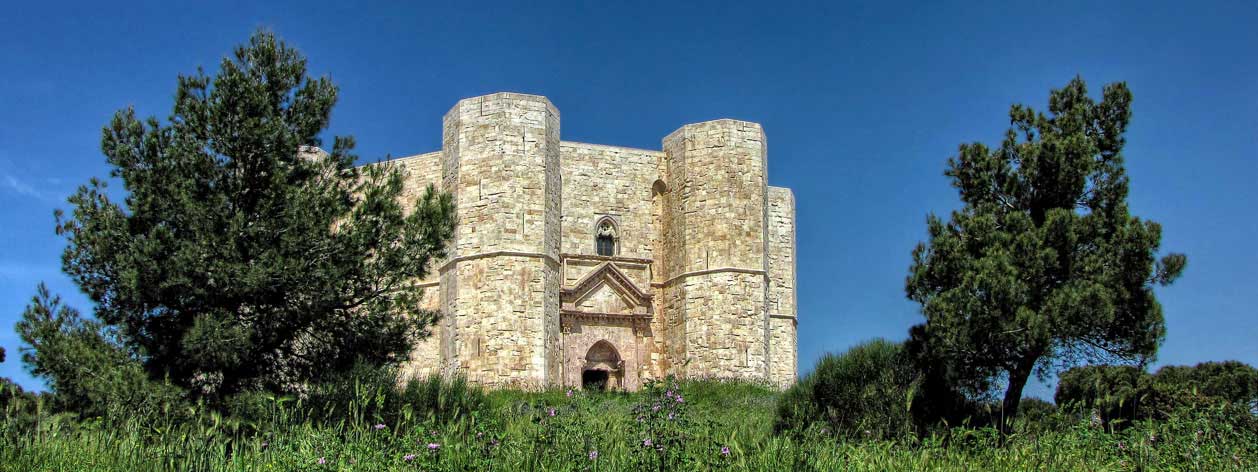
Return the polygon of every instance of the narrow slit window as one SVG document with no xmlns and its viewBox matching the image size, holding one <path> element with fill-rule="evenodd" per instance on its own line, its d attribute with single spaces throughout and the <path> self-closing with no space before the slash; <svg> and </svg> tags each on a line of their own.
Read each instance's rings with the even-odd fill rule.
<svg viewBox="0 0 1258 472">
<path fill-rule="evenodd" d="M 609 220 L 604 220 L 598 225 L 596 237 L 596 253 L 601 256 L 614 256 L 616 253 L 616 229 L 614 224 Z"/>
</svg>

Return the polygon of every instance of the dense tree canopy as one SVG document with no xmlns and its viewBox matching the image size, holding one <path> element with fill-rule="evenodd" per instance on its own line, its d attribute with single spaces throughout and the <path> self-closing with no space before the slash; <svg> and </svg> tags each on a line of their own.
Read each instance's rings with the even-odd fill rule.
<svg viewBox="0 0 1258 472">
<path fill-rule="evenodd" d="M 1061 373 L 1055 397 L 1056 402 L 1064 407 L 1087 413 L 1095 412 L 1108 427 L 1125 427 L 1139 419 L 1167 419 L 1178 409 L 1205 406 L 1230 406 L 1237 415 L 1258 413 L 1258 369 L 1238 361 L 1201 362 L 1194 366 L 1165 366 L 1152 375 L 1134 366 L 1097 365 L 1073 368 Z"/>
<path fill-rule="evenodd" d="M 945 174 L 959 192 L 963 206 L 946 221 L 932 214 L 928 219 L 929 240 L 916 246 L 906 286 L 907 297 L 920 303 L 926 322 L 912 329 L 912 351 L 943 361 L 951 378 L 978 391 L 1001 381 L 1005 386 L 1003 409 L 1008 420 L 1015 417 L 1022 390 L 1030 374 L 1093 357 L 1134 361 L 1153 356 L 1165 334 L 1162 311 L 1151 288 L 1173 282 L 1183 270 L 1187 258 L 1175 253 L 1156 260 L 1161 238 L 1160 225 L 1131 216 L 1127 205 L 1128 185 L 1122 150 L 1131 113 L 1131 94 L 1124 83 L 1107 84 L 1098 103 L 1089 97 L 1084 81 L 1078 78 L 1050 94 L 1047 114 L 1016 104 L 1010 109 L 1011 126 L 998 149 L 978 143 L 960 145 L 959 154 L 949 159 Z"/>
<path fill-rule="evenodd" d="M 356 168 L 352 137 L 336 137 L 329 153 L 313 152 L 330 118 L 338 90 L 327 77 L 307 78 L 305 58 L 269 33 L 261 31 L 223 60 L 215 77 L 199 73 L 179 77 L 173 112 L 165 125 L 155 118 L 139 119 L 131 108 L 120 111 L 103 131 L 102 148 L 114 176 L 125 188 L 125 199 L 119 203 L 108 197 L 103 181 L 93 179 L 69 199 L 74 209 L 68 217 L 58 214 L 57 231 L 68 239 L 62 267 L 96 304 L 95 317 L 116 330 L 122 342 L 152 374 L 209 396 L 249 389 L 286 390 L 359 361 L 380 364 L 404 359 L 416 339 L 427 334 L 437 314 L 419 309 L 420 290 L 413 282 L 426 276 L 430 262 L 440 257 L 453 230 L 453 206 L 448 195 L 429 189 L 408 213 L 401 204 L 402 177 L 396 168 L 383 164 Z"/>
</svg>

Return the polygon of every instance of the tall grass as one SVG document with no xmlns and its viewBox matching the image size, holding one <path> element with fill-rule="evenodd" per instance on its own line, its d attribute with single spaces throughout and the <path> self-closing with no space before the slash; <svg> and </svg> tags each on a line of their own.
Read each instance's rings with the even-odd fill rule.
<svg viewBox="0 0 1258 472">
<path fill-rule="evenodd" d="M 103 471 L 192 470 L 444 470 L 896 470 L 1254 470 L 1258 465 L 1258 437 L 1253 430 L 1234 427 L 1224 410 L 1200 410 L 1162 422 L 1142 422 L 1120 433 L 1107 433 L 1084 417 L 1056 430 L 1025 428 L 1001 445 L 995 431 L 958 429 L 924 439 L 868 440 L 841 439 L 815 430 L 800 436 L 774 435 L 771 428 L 778 393 L 764 386 L 737 382 L 703 381 L 657 383 L 638 393 L 588 393 L 558 389 L 541 392 L 499 391 L 485 393 L 465 384 L 429 380 L 416 383 L 409 395 L 361 380 L 337 405 L 314 405 L 316 394 L 305 400 L 261 395 L 252 398 L 249 418 L 203 410 L 194 412 L 201 421 L 163 424 L 138 418 L 129 420 L 76 419 L 65 415 L 19 415 L 12 402 L 0 427 L 0 470 L 99 470 Z M 19 405 L 26 413 L 39 405 Z"/>
</svg>

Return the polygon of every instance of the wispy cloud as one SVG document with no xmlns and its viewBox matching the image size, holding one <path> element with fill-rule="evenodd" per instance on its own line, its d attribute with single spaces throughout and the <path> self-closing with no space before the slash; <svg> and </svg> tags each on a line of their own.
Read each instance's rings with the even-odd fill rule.
<svg viewBox="0 0 1258 472">
<path fill-rule="evenodd" d="M 10 192 L 20 195 L 30 197 L 49 202 L 55 202 L 56 198 L 46 192 L 42 192 L 32 185 L 12 174 L 4 173 L 0 178 L 0 186 Z"/>
</svg>

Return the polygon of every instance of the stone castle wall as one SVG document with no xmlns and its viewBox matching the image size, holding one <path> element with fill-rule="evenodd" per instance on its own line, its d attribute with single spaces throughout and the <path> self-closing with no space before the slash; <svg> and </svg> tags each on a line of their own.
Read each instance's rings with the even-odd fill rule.
<svg viewBox="0 0 1258 472">
<path fill-rule="evenodd" d="M 793 193 L 787 188 L 769 187 L 768 228 L 768 268 L 770 285 L 769 296 L 770 331 L 770 380 L 780 386 L 788 386 L 794 383 L 797 375 L 796 296 L 795 205 Z"/>
<path fill-rule="evenodd" d="M 422 307 L 441 311 L 443 317 L 431 337 L 418 344 L 404 373 L 410 375 L 460 371 L 476 382 L 492 386 L 581 385 L 583 370 L 610 369 L 615 387 L 634 389 L 646 380 L 666 375 L 759 378 L 784 386 L 794 381 L 796 369 L 795 234 L 793 197 L 788 189 L 767 186 L 765 138 L 760 125 L 731 119 L 687 125 L 665 138 L 659 151 L 560 141 L 559 112 L 542 96 L 502 93 L 462 100 L 444 117 L 443 150 L 389 161 L 405 172 L 404 207 L 408 208 L 430 183 L 454 196 L 459 224 L 446 261 L 438 261 L 429 280 L 417 282 L 426 288 Z M 606 218 L 615 223 L 616 251 L 609 257 L 595 254 L 596 225 Z M 604 360 L 609 344 L 616 353 L 613 361 Z"/>
</svg>

